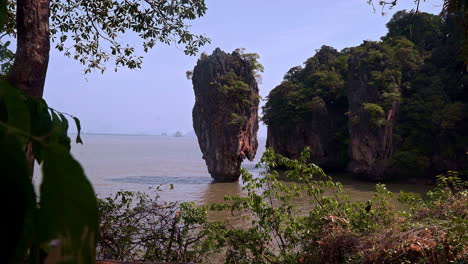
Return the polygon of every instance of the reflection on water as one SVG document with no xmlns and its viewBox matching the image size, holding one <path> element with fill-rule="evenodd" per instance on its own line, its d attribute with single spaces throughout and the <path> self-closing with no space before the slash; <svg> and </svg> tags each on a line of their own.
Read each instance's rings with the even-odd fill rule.
<svg viewBox="0 0 468 264">
<path fill-rule="evenodd" d="M 193 201 L 199 204 L 206 204 L 214 202 L 222 202 L 225 195 L 242 195 L 242 181 L 227 183 L 213 183 L 208 172 L 196 139 L 185 137 L 178 138 L 154 136 L 89 135 L 83 135 L 84 145 L 72 145 L 72 152 L 75 158 L 81 163 L 97 194 L 101 197 L 109 196 L 121 190 L 151 192 L 151 187 L 163 185 L 161 196 L 166 201 Z M 375 183 L 356 180 L 347 175 L 336 175 L 336 179 L 342 182 L 345 190 L 354 201 L 365 201 L 371 198 L 375 189 Z M 388 183 L 388 189 L 395 193 L 402 189 L 419 193 L 425 193 L 430 187 L 422 184 Z M 241 165 L 256 176 L 261 169 L 254 168 L 264 150 L 265 140 L 260 139 L 256 159 L 252 162 L 245 162 Z M 41 180 L 40 171 L 36 166 L 35 182 L 37 187 Z M 170 190 L 169 185 L 174 185 L 174 190 Z M 305 199 L 302 203 L 306 205 L 308 203 Z"/>
<path fill-rule="evenodd" d="M 348 174 L 340 174 L 336 175 L 331 175 L 334 180 L 338 181 L 343 184 L 343 188 L 346 194 L 350 196 L 350 201 L 366 201 L 371 199 L 376 189 L 376 184 L 379 182 L 371 182 L 362 180 L 352 176 Z M 393 181 L 384 183 L 387 189 L 393 193 L 398 194 L 402 190 L 406 192 L 412 192 L 424 195 L 433 187 L 422 183 L 417 184 L 400 181 Z"/>
<path fill-rule="evenodd" d="M 228 183 L 222 182 L 220 183 L 213 183 L 208 185 L 203 189 L 201 193 L 201 197 L 199 201 L 202 204 L 219 203 L 224 202 L 224 196 L 239 196 L 243 193 L 242 189 L 242 185 L 238 182 Z"/>
<path fill-rule="evenodd" d="M 239 182 L 227 183 L 223 182 L 219 183 L 208 184 L 201 194 L 201 198 L 198 202 L 201 204 L 206 205 L 216 203 L 225 203 L 224 196 L 243 196 L 246 194 L 242 189 L 242 181 L 240 178 Z M 224 221 L 233 227 L 238 228 L 245 226 L 248 221 L 244 218 L 245 214 L 240 215 L 237 213 L 232 214 L 229 210 L 225 211 L 208 211 L 208 218 L 212 220 L 219 221 Z"/>
</svg>

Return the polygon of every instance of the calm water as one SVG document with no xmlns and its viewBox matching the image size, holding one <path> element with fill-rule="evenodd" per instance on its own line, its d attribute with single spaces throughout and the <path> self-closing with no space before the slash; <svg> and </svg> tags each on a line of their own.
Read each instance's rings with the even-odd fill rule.
<svg viewBox="0 0 468 264">
<path fill-rule="evenodd" d="M 222 201 L 225 195 L 240 195 L 242 191 L 242 181 L 231 183 L 213 183 L 201 154 L 196 138 L 186 137 L 136 136 L 112 135 L 83 135 L 84 145 L 72 145 L 72 152 L 75 158 L 81 163 L 97 194 L 101 197 L 109 196 L 120 190 L 151 192 L 152 187 L 163 185 L 161 195 L 164 200 L 171 201 L 193 201 L 199 204 Z M 352 179 L 348 176 L 337 177 L 343 182 L 346 192 L 350 194 L 352 199 L 364 201 L 370 199 L 376 184 Z M 430 188 L 422 184 L 392 183 L 387 185 L 392 192 L 399 192 L 400 189 L 421 193 L 426 191 Z M 259 141 L 260 146 L 254 162 L 245 161 L 242 166 L 254 174 L 258 174 L 254 167 L 264 150 L 265 139 Z M 40 180 L 40 168 L 36 167 L 35 181 L 38 186 Z M 175 187 L 172 191 L 169 187 L 170 183 Z"/>
</svg>

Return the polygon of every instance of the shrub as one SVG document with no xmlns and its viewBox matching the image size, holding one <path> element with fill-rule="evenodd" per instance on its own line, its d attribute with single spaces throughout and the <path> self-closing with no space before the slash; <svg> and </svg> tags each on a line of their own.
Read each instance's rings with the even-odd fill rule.
<svg viewBox="0 0 468 264">
<path fill-rule="evenodd" d="M 363 104 L 363 108 L 370 116 L 370 120 L 373 125 L 377 127 L 381 127 L 385 125 L 386 125 L 386 121 L 384 117 L 385 112 L 381 106 L 377 104 L 371 103 L 365 103 Z"/>
<path fill-rule="evenodd" d="M 242 176 L 247 194 L 243 197 L 226 197 L 228 204 L 216 205 L 216 209 L 227 209 L 230 213 L 248 215 L 249 225 L 241 228 L 227 228 L 216 231 L 222 233 L 223 240 L 218 244 L 226 248 L 226 263 L 454 263 L 466 261 L 468 250 L 468 237 L 466 233 L 468 229 L 468 192 L 465 185 L 456 174 L 439 176 L 439 186 L 424 201 L 414 194 L 402 193 L 399 198 L 401 204 L 400 210 L 395 207 L 396 200 L 383 184 L 378 184 L 373 198 L 366 202 L 350 202 L 340 183 L 332 181 L 317 165 L 306 162 L 310 155 L 310 150 L 306 149 L 298 160 L 290 160 L 275 154 L 271 149 L 266 151 L 261 160 L 261 166 L 266 170 L 257 179 L 244 170 Z M 279 172 L 273 170 L 279 163 L 286 167 L 285 177 L 293 182 L 279 182 Z M 308 208 L 302 208 L 296 205 L 299 199 Z"/>
<path fill-rule="evenodd" d="M 208 252 L 210 241 L 209 237 L 210 225 L 207 221 L 207 211 L 202 207 L 196 207 L 194 203 L 189 202 L 181 203 L 174 203 L 162 202 L 157 195 L 153 198 L 146 194 L 138 192 L 128 192 L 120 191 L 115 196 L 98 200 L 100 230 L 97 242 L 97 259 L 110 259 L 126 261 L 200 262 Z"/>
<path fill-rule="evenodd" d="M 365 202 L 351 202 L 339 182 L 334 181 L 315 165 L 307 162 L 310 156 L 310 149 L 306 148 L 297 160 L 288 159 L 276 154 L 270 149 L 265 152 L 256 168 L 265 168 L 258 178 L 242 169 L 245 196 L 227 196 L 224 203 L 214 204 L 204 207 L 197 207 L 192 203 L 162 203 L 158 198 L 150 199 L 146 194 L 121 192 L 114 197 L 99 201 L 101 230 L 98 240 L 98 257 L 125 260 L 160 261 L 189 261 L 196 262 L 208 259 L 210 253 L 223 253 L 225 263 L 408 263 L 465 263 L 468 259 L 468 185 L 461 180 L 458 173 L 452 172 L 438 177 L 438 187 L 429 193 L 426 200 L 415 194 L 402 192 L 398 198 L 398 207 L 394 206 L 397 202 L 383 184 L 378 184 L 373 198 Z M 209 222 L 206 209 L 242 216 L 245 222 L 240 228 L 219 222 Z M 288 182 L 278 180 L 280 173 L 274 169 L 279 163 L 288 169 L 284 174 Z"/>
</svg>

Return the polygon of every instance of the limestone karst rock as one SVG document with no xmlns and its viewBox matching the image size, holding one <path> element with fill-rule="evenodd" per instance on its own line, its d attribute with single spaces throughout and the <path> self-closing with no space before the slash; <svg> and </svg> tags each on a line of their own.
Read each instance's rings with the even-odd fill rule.
<svg viewBox="0 0 468 264">
<path fill-rule="evenodd" d="M 349 64 L 349 69 L 347 81 L 347 94 L 349 109 L 350 162 L 348 166 L 349 171 L 376 180 L 387 178 L 391 172 L 392 156 L 394 151 L 393 132 L 395 125 L 396 116 L 399 106 L 399 101 L 395 100 L 388 102 L 386 106 L 382 107 L 383 102 L 382 98 L 384 93 L 389 92 L 399 96 L 401 79 L 399 72 L 392 69 L 392 64 L 389 57 L 385 55 L 373 57 L 369 54 L 377 52 L 383 54 L 383 48 L 378 43 L 366 42 L 360 46 L 365 48 L 365 51 L 355 53 L 350 57 Z M 378 74 L 385 75 L 388 80 L 384 85 L 377 83 L 376 78 Z M 357 123 L 352 120 L 359 120 Z"/>
<path fill-rule="evenodd" d="M 288 158 L 297 159 L 306 146 L 311 148 L 311 161 L 329 171 L 342 169 L 346 168 L 348 147 L 344 140 L 347 136 L 347 119 L 345 115 L 347 108 L 347 100 L 345 96 L 344 74 L 347 68 L 340 65 L 346 64 L 347 58 L 335 49 L 328 46 L 323 46 L 314 57 L 308 59 L 304 68 L 300 67 L 294 67 L 284 76 L 284 81 L 270 92 L 267 102 L 263 110 L 264 114 L 263 119 L 268 126 L 267 147 L 272 148 L 278 153 Z"/>
<path fill-rule="evenodd" d="M 258 109 L 259 99 L 254 64 L 251 60 L 238 51 L 228 54 L 217 48 L 210 56 L 202 54 L 193 71 L 192 79 L 195 96 L 195 104 L 193 110 L 193 127 L 198 139 L 199 145 L 211 176 L 217 181 L 234 181 L 239 178 L 241 162 L 245 159 L 253 160 L 258 146 L 257 138 L 258 124 Z"/>
<path fill-rule="evenodd" d="M 311 58 L 306 62 L 305 67 L 286 75 L 285 80 L 271 92 L 265 110 L 268 132 L 267 147 L 272 147 L 277 152 L 289 158 L 297 158 L 305 147 L 311 147 L 311 161 L 330 171 L 347 171 L 372 179 L 382 179 L 391 173 L 392 155 L 394 151 L 393 132 L 399 105 L 401 78 L 400 70 L 390 58 L 378 42 L 365 42 L 350 52 L 339 52 L 331 47 L 324 46 Z"/>
<path fill-rule="evenodd" d="M 347 131 L 343 129 L 346 125 L 346 118 L 344 114 L 345 111 L 341 106 L 325 101 L 319 96 L 313 98 L 316 107 L 309 113 L 309 118 L 303 122 L 293 125 L 288 125 L 284 123 L 275 123 L 268 125 L 266 148 L 272 148 L 278 153 L 286 157 L 294 159 L 298 158 L 305 147 L 310 147 L 311 151 L 311 161 L 317 165 L 328 170 L 335 170 L 345 167 L 346 160 L 343 160 L 342 156 L 346 155 L 346 146 L 340 142 L 339 137 L 344 137 Z"/>
<path fill-rule="evenodd" d="M 268 126 L 267 145 L 280 154 L 295 159 L 306 146 L 311 148 L 311 161 L 321 166 L 328 172 L 348 172 L 372 180 L 420 177 L 434 179 L 436 175 L 444 174 L 448 171 L 468 173 L 468 132 L 468 96 L 466 66 L 463 54 L 462 27 L 451 26 L 452 14 L 447 14 L 445 20 L 438 16 L 422 13 L 398 11 L 387 25 L 389 32 L 381 41 L 365 41 L 360 46 L 346 48 L 340 51 L 325 45 L 302 65 L 291 68 L 285 75 L 283 81 L 269 93 L 262 119 Z M 414 23 L 415 19 L 421 22 Z"/>
</svg>

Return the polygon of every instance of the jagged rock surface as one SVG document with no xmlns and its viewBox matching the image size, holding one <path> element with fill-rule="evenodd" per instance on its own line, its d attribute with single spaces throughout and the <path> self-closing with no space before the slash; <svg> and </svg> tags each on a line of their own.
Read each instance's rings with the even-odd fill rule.
<svg viewBox="0 0 468 264">
<path fill-rule="evenodd" d="M 452 170 L 468 176 L 468 143 L 468 96 L 466 66 L 463 54 L 462 28 L 453 25 L 454 14 L 447 13 L 444 19 L 430 14 L 398 11 L 387 25 L 389 32 L 380 42 L 366 41 L 361 45 L 344 49 L 339 52 L 332 47 L 324 46 L 301 66 L 292 67 L 285 75 L 283 82 L 271 91 L 264 109 L 263 121 L 268 125 L 268 146 L 274 148 L 278 153 L 291 158 L 296 158 L 305 146 L 309 146 L 312 151 L 311 161 L 323 166 L 338 157 L 347 165 L 340 168 L 372 180 L 421 177 L 430 178 Z M 340 146 L 337 150 L 345 155 L 331 155 L 333 145 Z M 325 111 L 317 111 L 317 106 Z"/>
<path fill-rule="evenodd" d="M 374 180 L 378 180 L 386 178 L 392 174 L 392 156 L 394 151 L 393 136 L 393 132 L 395 124 L 396 116 L 399 106 L 398 102 L 392 103 L 380 118 L 381 124 L 376 124 L 378 120 L 362 107 L 366 104 L 373 104 L 377 105 L 382 104 L 382 88 L 371 86 L 371 74 L 378 72 L 384 72 L 390 64 L 388 57 L 376 59 L 369 64 L 363 63 L 363 58 L 370 56 L 367 52 L 353 54 L 349 60 L 349 69 L 347 82 L 347 94 L 349 110 L 350 162 L 347 169 L 353 173 L 365 176 Z M 370 45 L 369 50 L 383 50 L 377 43 L 366 43 L 363 45 Z M 355 122 L 352 120 L 360 120 Z"/>
<path fill-rule="evenodd" d="M 245 159 L 253 160 L 258 146 L 257 138 L 258 124 L 258 108 L 259 100 L 257 84 L 251 63 L 236 52 L 229 55 L 218 48 L 209 56 L 203 54 L 194 69 L 192 79 L 195 96 L 195 104 L 193 110 L 193 126 L 209 172 L 216 181 L 234 181 L 239 178 L 241 162 Z"/>
<path fill-rule="evenodd" d="M 344 161 L 343 156 L 346 156 L 346 151 L 336 138 L 343 137 L 343 128 L 346 124 L 346 117 L 342 108 L 326 102 L 318 96 L 316 100 L 320 100 L 323 107 L 312 112 L 308 121 L 292 126 L 286 126 L 279 124 L 269 125 L 267 131 L 267 140 L 266 144 L 267 148 L 272 148 L 278 153 L 288 158 L 294 159 L 298 158 L 305 147 L 311 148 L 311 162 L 316 164 L 331 171 L 336 170 L 345 166 L 346 158 Z"/>
<path fill-rule="evenodd" d="M 311 147 L 311 161 L 329 171 L 334 170 L 344 169 L 348 160 L 346 139 L 348 134 L 346 113 L 347 109 L 347 101 L 344 91 L 344 80 L 343 76 L 346 71 L 346 58 L 334 48 L 327 46 L 322 46 L 315 56 L 308 59 L 304 67 L 293 67 L 285 76 L 283 82 L 272 90 L 268 97 L 268 101 L 265 106 L 263 120 L 268 125 L 267 146 L 272 148 L 278 153 L 286 157 L 294 159 L 298 157 L 305 147 Z"/>
</svg>

